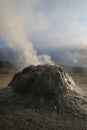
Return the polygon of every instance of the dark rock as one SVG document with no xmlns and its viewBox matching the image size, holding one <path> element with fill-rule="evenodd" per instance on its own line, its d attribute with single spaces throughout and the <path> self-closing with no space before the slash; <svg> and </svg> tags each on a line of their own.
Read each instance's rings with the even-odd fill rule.
<svg viewBox="0 0 87 130">
<path fill-rule="evenodd" d="M 17 96 L 22 97 L 22 98 L 19 103 L 20 104 L 24 105 L 24 107 L 30 107 L 36 109 L 44 109 L 53 112 L 61 113 L 70 114 L 77 116 L 81 116 L 86 115 L 87 117 L 87 99 L 82 90 L 78 87 L 76 85 L 70 76 L 65 72 L 63 68 L 57 65 L 39 65 L 37 66 L 30 66 L 24 69 L 20 72 L 14 75 L 14 76 L 8 85 L 11 89 L 12 93 L 13 93 Z"/>
<path fill-rule="evenodd" d="M 14 89 L 14 92 L 22 94 L 37 93 L 41 94 L 42 93 L 48 94 L 49 93 L 54 93 L 58 95 L 59 95 L 66 92 L 67 89 L 65 84 L 66 84 L 64 80 L 63 81 L 64 77 L 64 73 L 65 73 L 62 68 L 58 66 L 44 65 L 39 65 L 37 66 L 30 66 L 26 68 L 22 71 L 16 74 L 15 75 L 11 81 L 8 86 L 12 86 L 12 89 Z M 70 82 L 69 80 L 68 82 Z"/>
</svg>

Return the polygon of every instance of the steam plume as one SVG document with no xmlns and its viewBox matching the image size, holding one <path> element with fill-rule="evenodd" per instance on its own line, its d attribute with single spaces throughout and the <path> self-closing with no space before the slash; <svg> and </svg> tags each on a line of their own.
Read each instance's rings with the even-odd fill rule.
<svg viewBox="0 0 87 130">
<path fill-rule="evenodd" d="M 28 39 L 27 33 L 24 25 L 21 21 L 19 16 L 15 13 L 10 2 L 8 5 L 7 1 L 3 0 L 2 2 L 1 0 L 1 7 L 0 20 L 1 18 L 0 25 L 0 36 L 5 42 L 9 48 L 13 48 L 12 49 L 17 51 L 17 56 L 18 58 L 17 63 L 22 67 L 32 64 L 34 64 L 35 65 L 48 63 L 53 64 L 52 60 L 51 62 L 51 57 L 47 55 L 39 55 L 38 57 L 36 50 L 34 49 L 32 44 Z"/>
</svg>

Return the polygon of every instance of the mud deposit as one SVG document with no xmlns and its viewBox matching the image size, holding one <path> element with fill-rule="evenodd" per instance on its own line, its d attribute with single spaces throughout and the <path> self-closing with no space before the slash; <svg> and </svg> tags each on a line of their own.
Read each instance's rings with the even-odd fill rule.
<svg viewBox="0 0 87 130">
<path fill-rule="evenodd" d="M 86 130 L 87 128 L 87 123 L 86 125 L 87 119 L 87 98 L 85 92 L 75 84 L 73 80 L 65 71 L 62 67 L 55 65 L 40 65 L 38 66 L 30 66 L 15 74 L 12 79 L 9 83 L 8 86 L 0 90 L 0 126 L 1 130 L 43 130 L 41 129 L 46 130 L 46 129 L 51 130 Z"/>
</svg>

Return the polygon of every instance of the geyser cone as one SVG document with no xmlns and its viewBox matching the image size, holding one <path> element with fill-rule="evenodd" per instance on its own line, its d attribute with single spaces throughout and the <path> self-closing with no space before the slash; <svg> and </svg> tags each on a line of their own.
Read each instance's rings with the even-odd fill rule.
<svg viewBox="0 0 87 130">
<path fill-rule="evenodd" d="M 10 86 L 14 94 L 15 92 L 16 96 L 18 95 L 22 96 L 22 99 L 24 96 L 24 104 L 27 104 L 28 107 L 39 108 L 51 111 L 53 111 L 65 113 L 69 113 L 75 115 L 82 115 L 82 113 L 87 114 L 87 110 L 86 109 L 87 105 L 86 103 L 86 99 L 84 96 L 84 94 L 81 89 L 77 87 L 71 77 L 66 73 L 62 67 L 55 65 L 40 65 L 36 66 L 30 66 L 24 69 L 20 72 L 16 74 L 15 75 L 11 81 L 8 86 Z"/>
</svg>

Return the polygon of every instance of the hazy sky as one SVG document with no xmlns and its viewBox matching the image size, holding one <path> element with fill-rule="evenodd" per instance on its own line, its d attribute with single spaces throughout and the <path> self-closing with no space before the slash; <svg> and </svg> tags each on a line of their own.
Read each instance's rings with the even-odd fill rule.
<svg viewBox="0 0 87 130">
<path fill-rule="evenodd" d="M 19 21 L 19 25 L 21 25 L 22 24 L 26 32 L 27 37 L 30 42 L 36 47 L 41 48 L 45 47 L 46 48 L 63 46 L 78 45 L 87 45 L 87 0 L 0 0 L 0 19 L 1 23 L 7 23 L 10 24 L 9 20 L 12 20 L 12 16 L 14 13 L 15 18 Z M 6 41 L 4 38 L 4 34 L 8 33 L 9 32 L 9 28 L 7 31 L 7 32 L 2 33 L 4 29 L 4 26 L 2 29 L 2 24 L 0 26 L 0 46 L 7 42 Z M 16 32 L 18 29 L 18 24 L 17 27 L 15 21 L 13 25 L 14 27 L 15 25 Z M 9 19 L 9 14 L 11 15 L 11 19 Z"/>
</svg>

